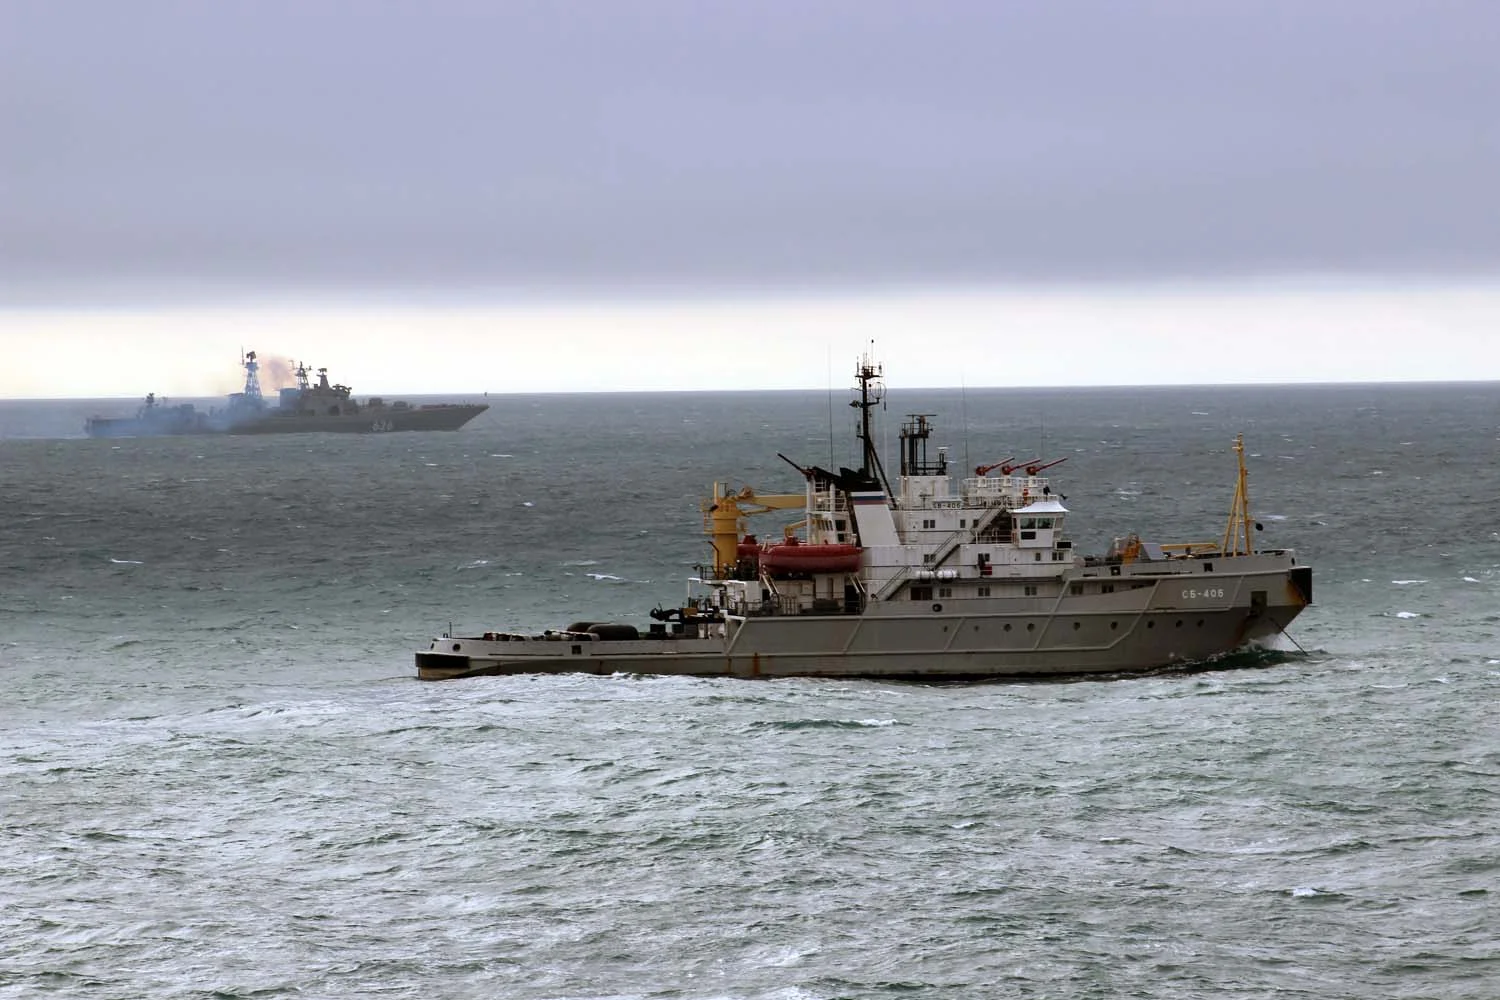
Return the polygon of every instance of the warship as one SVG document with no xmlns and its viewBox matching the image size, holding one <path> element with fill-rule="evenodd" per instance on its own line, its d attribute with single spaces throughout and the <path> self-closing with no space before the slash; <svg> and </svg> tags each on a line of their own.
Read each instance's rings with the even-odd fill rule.
<svg viewBox="0 0 1500 1000">
<path fill-rule="evenodd" d="M 488 408 L 488 404 L 426 404 L 414 406 L 402 401 L 385 402 L 381 397 L 371 397 L 362 403 L 352 397 L 349 386 L 329 383 L 326 367 L 317 369 L 318 383 L 311 383 L 312 370 L 300 362 L 295 369 L 296 385 L 279 389 L 273 405 L 262 393 L 256 352 L 250 350 L 241 361 L 245 374 L 244 390 L 229 395 L 226 406 L 199 412 L 191 403 L 173 404 L 150 393 L 134 417 L 90 417 L 84 428 L 89 437 L 104 438 L 179 435 L 224 434 L 244 435 L 313 432 L 374 433 L 402 431 L 456 430 Z"/>
<path fill-rule="evenodd" d="M 628 623 L 579 621 L 535 634 L 515 630 L 438 636 L 414 656 L 418 679 L 429 680 L 541 672 L 625 673 L 744 677 L 806 677 L 949 681 L 1134 673 L 1204 664 L 1244 647 L 1270 644 L 1312 600 L 1312 569 L 1288 549 L 1255 548 L 1243 438 L 1234 439 L 1239 470 L 1228 520 L 1218 540 L 1164 543 L 1123 535 L 1102 555 L 1081 555 L 1063 530 L 1069 510 L 1042 471 L 1058 462 L 1008 462 L 978 467 L 955 485 L 945 447 L 928 456 L 933 415 L 912 414 L 901 427 L 899 476 L 888 481 L 871 434 L 871 410 L 883 397 L 883 369 L 865 357 L 856 366 L 861 468 L 804 467 L 781 454 L 804 477 L 802 492 L 766 495 L 717 483 L 702 504 L 703 525 L 713 550 L 713 565 L 701 567 L 685 604 L 652 610 L 646 631 Z M 747 516 L 772 510 L 800 516 L 777 540 L 763 543 L 747 533 Z"/>
</svg>

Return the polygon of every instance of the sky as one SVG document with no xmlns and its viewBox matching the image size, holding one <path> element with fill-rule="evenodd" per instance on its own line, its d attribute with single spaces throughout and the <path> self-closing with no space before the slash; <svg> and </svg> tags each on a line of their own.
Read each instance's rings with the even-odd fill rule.
<svg viewBox="0 0 1500 1000">
<path fill-rule="evenodd" d="M 828 386 L 872 340 L 894 385 L 1006 385 L 1500 378 L 1500 59 L 1500 3 L 1370 0 L 780 2 L 217 0 L 213 2 L 0 0 L 0 396 L 211 394 L 233 387 L 242 348 L 322 364 L 361 393 Z"/>
</svg>

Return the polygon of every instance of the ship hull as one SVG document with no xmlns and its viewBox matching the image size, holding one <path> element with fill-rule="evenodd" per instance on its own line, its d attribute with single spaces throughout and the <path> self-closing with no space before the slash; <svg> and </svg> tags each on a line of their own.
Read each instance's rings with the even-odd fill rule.
<svg viewBox="0 0 1500 1000">
<path fill-rule="evenodd" d="M 87 436 L 100 438 L 219 435 L 245 435 L 307 433 L 352 433 L 361 434 L 412 431 L 450 431 L 459 429 L 488 408 L 487 404 L 450 404 L 407 408 L 367 409 L 359 413 L 334 415 L 288 414 L 273 411 L 236 421 L 226 421 L 216 415 L 200 414 L 193 420 L 146 420 L 135 418 L 92 418 L 86 426 Z"/>
<path fill-rule="evenodd" d="M 360 413 L 331 416 L 270 414 L 227 427 L 226 433 L 237 435 L 326 432 L 337 433 L 381 433 L 411 431 L 449 431 L 458 429 L 488 408 L 487 404 L 456 404 L 402 409 L 366 410 Z"/>
<path fill-rule="evenodd" d="M 861 614 L 772 615 L 690 625 L 695 632 L 722 632 L 699 637 L 658 636 L 614 641 L 576 641 L 558 634 L 536 639 L 439 637 L 416 656 L 417 677 L 428 680 L 526 673 L 623 673 L 756 678 L 807 677 L 934 681 L 963 681 L 1133 673 L 1195 665 L 1275 639 L 1310 601 L 1311 571 L 1288 567 L 1236 574 L 1180 574 L 1120 593 L 1055 599 L 992 599 L 924 604 L 914 610 L 909 602 L 881 604 Z"/>
</svg>

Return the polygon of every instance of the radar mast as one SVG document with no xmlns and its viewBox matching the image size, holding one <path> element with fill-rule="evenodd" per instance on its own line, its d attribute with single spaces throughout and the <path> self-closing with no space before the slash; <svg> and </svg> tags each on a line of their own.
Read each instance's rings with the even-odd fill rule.
<svg viewBox="0 0 1500 1000">
<path fill-rule="evenodd" d="M 860 423 L 859 436 L 862 446 L 860 475 L 871 480 L 878 481 L 884 488 L 888 496 L 893 495 L 882 466 L 872 433 L 871 409 L 884 401 L 885 390 L 883 379 L 883 366 L 875 363 L 868 352 L 861 357 L 856 367 L 856 378 L 858 383 L 859 399 L 850 401 L 850 406 L 860 409 Z"/>
<path fill-rule="evenodd" d="M 246 373 L 246 378 L 243 392 L 245 400 L 252 405 L 259 406 L 264 402 L 258 373 L 259 367 L 256 351 L 252 350 L 242 355 L 242 364 Z"/>
</svg>

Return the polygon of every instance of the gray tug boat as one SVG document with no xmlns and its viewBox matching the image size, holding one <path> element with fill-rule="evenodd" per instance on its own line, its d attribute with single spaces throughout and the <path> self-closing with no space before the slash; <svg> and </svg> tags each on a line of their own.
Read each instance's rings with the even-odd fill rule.
<svg viewBox="0 0 1500 1000">
<path fill-rule="evenodd" d="M 900 476 L 889 483 L 873 442 L 870 411 L 883 397 L 882 369 L 864 357 L 856 368 L 862 463 L 858 470 L 795 466 L 806 482 L 802 493 L 768 495 L 716 485 L 701 507 L 715 562 L 693 581 L 698 592 L 679 607 L 653 610 L 646 633 L 629 624 L 580 621 L 538 634 L 496 630 L 470 636 L 443 634 L 415 655 L 418 679 L 434 680 L 503 674 L 571 672 L 751 677 L 822 677 L 933 681 L 1035 678 L 1140 672 L 1210 663 L 1226 654 L 1274 640 L 1312 600 L 1312 570 L 1289 549 L 1254 549 L 1243 441 L 1234 440 L 1239 478 L 1221 540 L 1159 544 L 1131 535 L 1116 539 L 1105 555 L 1079 555 L 1062 530 L 1068 510 L 1040 472 L 1051 463 L 1003 463 L 978 468 L 955 486 L 944 449 L 929 459 L 930 416 L 912 414 L 902 426 Z M 746 533 L 748 515 L 773 510 L 802 512 L 775 543 L 761 543 Z"/>
<path fill-rule="evenodd" d="M 414 406 L 402 401 L 387 402 L 375 396 L 362 403 L 352 397 L 350 387 L 329 383 L 326 367 L 317 369 L 318 383 L 311 383 L 312 371 L 303 363 L 295 367 L 296 385 L 280 389 L 274 406 L 262 395 L 256 351 L 249 351 L 241 361 L 247 377 L 242 392 L 229 395 L 226 407 L 199 412 L 192 404 L 171 404 L 151 393 L 133 417 L 114 418 L 95 416 L 86 421 L 85 432 L 95 438 L 220 434 L 248 435 L 311 432 L 377 433 L 401 431 L 456 430 L 487 409 L 488 404 L 427 404 Z"/>
</svg>

